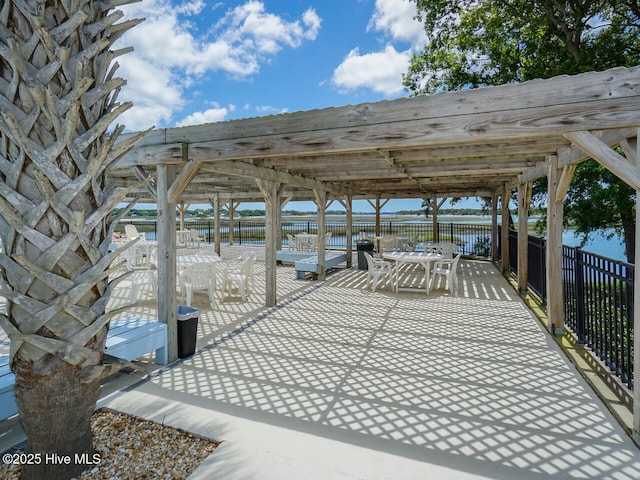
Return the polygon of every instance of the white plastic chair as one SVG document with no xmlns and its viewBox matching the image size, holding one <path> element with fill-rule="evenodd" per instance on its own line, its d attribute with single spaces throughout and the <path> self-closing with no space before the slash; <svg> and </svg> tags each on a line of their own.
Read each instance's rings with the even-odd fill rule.
<svg viewBox="0 0 640 480">
<path fill-rule="evenodd" d="M 451 294 L 455 293 L 458 289 L 457 266 L 461 256 L 459 253 L 455 258 L 438 260 L 435 264 L 432 273 L 432 283 L 435 284 L 436 278 L 438 276 L 445 277 L 446 281 L 446 287 L 447 285 Z"/>
<path fill-rule="evenodd" d="M 437 253 L 440 253 L 444 258 L 449 260 L 453 259 L 454 254 L 456 247 L 456 245 L 452 243 L 447 243 L 441 245 L 437 247 Z"/>
<path fill-rule="evenodd" d="M 125 234 L 129 240 L 133 240 L 139 237 L 144 241 L 146 238 L 144 233 L 139 233 L 135 225 L 128 224 L 126 225 L 125 226 Z"/>
<path fill-rule="evenodd" d="M 157 291 L 157 282 L 155 264 L 152 263 L 152 259 L 155 259 L 156 252 L 154 247 L 147 245 L 142 246 L 137 243 L 129 248 L 124 254 L 125 264 L 128 271 L 131 282 L 130 300 L 133 304 L 137 301 L 142 287 L 146 285 L 151 285 L 154 298 Z"/>
<path fill-rule="evenodd" d="M 246 257 L 239 265 L 237 262 L 229 263 L 225 266 L 223 274 L 223 291 L 231 293 L 234 286 L 237 288 L 243 302 L 246 302 L 247 293 L 249 293 L 253 284 L 253 264 L 255 260 L 255 253 L 251 252 L 247 252 Z"/>
<path fill-rule="evenodd" d="M 392 275 L 393 263 L 380 259 L 375 259 L 367 252 L 363 252 L 367 261 L 368 269 L 367 282 L 367 286 L 372 280 L 372 292 L 375 292 L 378 280 L 382 275 L 387 275 L 392 279 Z"/>
<path fill-rule="evenodd" d="M 383 253 L 388 252 L 392 252 L 397 251 L 398 247 L 398 241 L 396 237 L 389 236 L 385 236 L 380 239 L 381 251 Z"/>
<path fill-rule="evenodd" d="M 327 250 L 329 249 L 330 241 L 332 236 L 332 232 L 326 232 L 325 235 L 325 249 Z"/>
<path fill-rule="evenodd" d="M 186 305 L 191 307 L 192 296 L 195 291 L 207 291 L 210 303 L 213 308 L 216 304 L 215 295 L 216 277 L 215 279 L 216 267 L 216 262 L 203 262 L 186 266 L 181 274 L 181 290 L 183 302 L 186 297 Z"/>
<path fill-rule="evenodd" d="M 292 251 L 296 251 L 300 249 L 300 246 L 298 240 L 290 234 L 287 234 L 288 244 L 288 250 Z"/>
<path fill-rule="evenodd" d="M 196 246 L 200 247 L 202 243 L 202 242 L 206 242 L 206 238 L 204 235 L 200 235 L 197 229 L 190 229 L 189 234 L 189 242 Z"/>
</svg>

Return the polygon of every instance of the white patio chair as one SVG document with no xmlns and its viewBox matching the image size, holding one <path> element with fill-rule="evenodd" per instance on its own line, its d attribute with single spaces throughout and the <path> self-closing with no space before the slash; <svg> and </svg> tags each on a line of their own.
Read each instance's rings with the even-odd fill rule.
<svg viewBox="0 0 640 480">
<path fill-rule="evenodd" d="M 332 236 L 332 232 L 326 232 L 325 235 L 325 249 L 327 250 L 329 249 L 330 241 Z"/>
<path fill-rule="evenodd" d="M 385 236 L 380 239 L 381 252 L 383 253 L 388 252 L 392 252 L 397 251 L 398 245 L 398 238 L 391 236 Z"/>
<path fill-rule="evenodd" d="M 131 284 L 130 298 L 132 303 L 137 302 L 142 287 L 146 285 L 150 285 L 152 289 L 152 294 L 155 298 L 157 290 L 157 275 L 156 266 L 152 262 L 156 254 L 155 247 L 147 245 L 142 246 L 137 244 L 129 248 L 124 255 L 125 265 L 129 273 Z"/>
<path fill-rule="evenodd" d="M 372 280 L 372 292 L 375 292 L 377 284 L 379 278 L 384 275 L 388 275 L 390 279 L 392 278 L 393 264 L 390 262 L 372 257 L 368 252 L 363 252 L 365 257 L 367 261 L 368 268 L 367 281 L 367 287 Z"/>
<path fill-rule="evenodd" d="M 288 250 L 292 251 L 296 251 L 300 249 L 300 246 L 298 240 L 290 234 L 287 234 L 288 244 Z"/>
<path fill-rule="evenodd" d="M 227 263 L 224 267 L 222 285 L 224 294 L 228 291 L 231 295 L 234 285 L 238 290 L 243 302 L 246 302 L 248 293 L 250 292 L 253 285 L 253 264 L 255 260 L 255 253 L 251 252 L 248 252 L 245 259 L 239 264 L 236 262 Z"/>
<path fill-rule="evenodd" d="M 196 246 L 200 247 L 202 243 L 202 242 L 206 242 L 206 238 L 204 235 L 200 235 L 200 234 L 197 229 L 190 229 L 189 232 L 189 242 Z"/>
<path fill-rule="evenodd" d="M 445 259 L 449 259 L 449 260 L 453 259 L 454 254 L 456 247 L 456 245 L 452 243 L 444 243 L 446 244 L 439 245 L 436 250 L 438 254 L 439 252 L 443 257 Z"/>
<path fill-rule="evenodd" d="M 126 225 L 125 226 L 125 233 L 127 237 L 129 240 L 133 240 L 139 237 L 144 241 L 146 238 L 144 233 L 139 233 L 135 225 L 132 225 L 128 224 Z"/>
<path fill-rule="evenodd" d="M 444 259 L 436 261 L 432 273 L 432 284 L 435 284 L 436 279 L 438 276 L 445 277 L 446 281 L 446 285 L 452 294 L 458 291 L 458 286 L 457 267 L 461 256 L 459 253 L 454 259 Z"/>
<path fill-rule="evenodd" d="M 203 262 L 189 265 L 185 267 L 181 274 L 180 283 L 182 298 L 186 303 L 187 306 L 191 306 L 193 293 L 197 291 L 207 291 L 211 307 L 215 307 L 216 301 L 215 297 L 216 277 L 216 262 Z"/>
</svg>

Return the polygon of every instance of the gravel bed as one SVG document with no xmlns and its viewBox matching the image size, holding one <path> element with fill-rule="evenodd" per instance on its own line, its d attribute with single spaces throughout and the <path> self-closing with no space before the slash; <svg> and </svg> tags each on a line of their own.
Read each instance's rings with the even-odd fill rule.
<svg viewBox="0 0 640 480">
<path fill-rule="evenodd" d="M 213 452 L 220 443 L 184 431 L 110 410 L 103 409 L 93 414 L 92 423 L 96 460 L 99 455 L 99 464 L 85 470 L 78 480 L 139 480 L 148 479 L 185 480 L 195 468 Z M 21 469 L 20 465 L 8 465 L 0 463 L 0 479 L 13 480 L 19 479 Z"/>
</svg>

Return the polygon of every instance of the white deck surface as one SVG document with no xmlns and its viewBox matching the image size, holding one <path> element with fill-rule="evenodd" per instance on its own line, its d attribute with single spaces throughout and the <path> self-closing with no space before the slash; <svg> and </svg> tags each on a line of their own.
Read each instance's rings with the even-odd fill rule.
<svg viewBox="0 0 640 480">
<path fill-rule="evenodd" d="M 235 480 L 448 479 L 462 480 L 565 479 L 640 479 L 640 452 L 509 285 L 490 263 L 461 261 L 459 295 L 451 295 L 441 283 L 428 295 L 421 293 L 393 294 L 388 283 L 372 293 L 365 288 L 366 272 L 354 269 L 331 274 L 325 283 L 295 279 L 293 267 L 278 267 L 278 292 L 284 299 L 276 308 L 264 309 L 264 263 L 256 262 L 256 288 L 247 303 L 228 297 L 211 312 L 206 295 L 196 295 L 196 306 L 202 307 L 197 354 L 166 369 L 149 364 L 155 371 L 148 380 L 124 392 L 106 388 L 101 403 L 113 408 L 224 441 L 190 478 Z M 136 308 L 151 314 L 155 304 L 150 297 Z"/>
</svg>

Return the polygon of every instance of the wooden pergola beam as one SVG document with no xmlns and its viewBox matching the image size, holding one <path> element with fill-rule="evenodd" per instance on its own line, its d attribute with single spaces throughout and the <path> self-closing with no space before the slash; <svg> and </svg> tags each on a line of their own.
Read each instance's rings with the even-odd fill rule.
<svg viewBox="0 0 640 480">
<path fill-rule="evenodd" d="M 253 178 L 278 183 L 284 183 L 293 186 L 313 190 L 322 190 L 340 195 L 345 195 L 349 193 L 347 189 L 334 184 L 322 182 L 312 178 L 307 178 L 300 175 L 295 175 L 269 168 L 261 167 L 245 162 L 214 162 L 207 165 L 207 171 L 215 172 Z"/>
<path fill-rule="evenodd" d="M 640 190 L 640 175 L 637 168 L 628 160 L 616 152 L 608 145 L 586 130 L 579 132 L 568 132 L 564 134 L 571 142 L 597 161 L 630 186 L 636 190 Z"/>
</svg>

